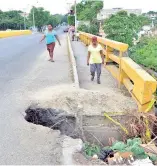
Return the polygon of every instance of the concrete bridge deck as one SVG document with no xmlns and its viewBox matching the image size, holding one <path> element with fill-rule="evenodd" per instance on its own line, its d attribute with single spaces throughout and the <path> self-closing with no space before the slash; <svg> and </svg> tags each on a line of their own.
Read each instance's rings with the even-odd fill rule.
<svg viewBox="0 0 157 166">
<path fill-rule="evenodd" d="M 39 98 L 45 100 L 46 107 L 53 108 L 59 108 L 76 113 L 76 111 L 81 108 L 86 110 L 86 115 L 90 114 L 91 115 L 99 113 L 103 115 L 103 111 L 116 111 L 131 110 L 136 107 L 132 98 L 119 89 L 116 81 L 104 67 L 101 78 L 101 85 L 96 84 L 96 82 L 91 82 L 90 77 L 89 68 L 86 64 L 87 48 L 80 42 L 72 41 L 72 46 L 76 60 L 79 79 L 81 89 L 73 90 L 72 88 L 74 84 L 72 79 L 70 63 L 68 57 L 67 42 L 66 35 L 61 35 L 61 41 L 62 45 L 61 47 L 57 45 L 55 51 L 55 63 L 48 62 L 48 55 L 47 51 L 43 52 L 44 49 L 46 49 L 44 44 L 40 45 L 38 43 L 41 36 L 40 33 L 28 36 L 22 36 L 13 38 L 3 39 L 0 40 L 1 45 L 0 52 L 0 59 L 2 63 L 1 68 L 1 72 L 0 83 L 3 87 L 0 92 L 0 127 L 1 125 L 0 134 L 0 164 L 4 165 L 11 164 L 33 165 L 41 164 L 46 165 L 51 164 L 58 165 L 65 164 L 64 160 L 68 159 L 63 154 L 63 149 L 62 144 L 63 138 L 58 131 L 55 131 L 48 128 L 26 122 L 24 118 L 24 112 L 29 105 L 32 104 L 32 100 L 34 96 L 39 99 L 36 100 L 40 102 Z M 11 49 L 7 51 L 6 44 L 9 44 Z M 38 51 L 42 48 L 41 52 Z M 18 49 L 20 43 L 20 49 Z M 70 90 L 73 93 L 69 93 Z M 80 164 L 79 160 L 77 164 Z M 72 165 L 75 163 L 69 163 Z"/>
<path fill-rule="evenodd" d="M 113 77 L 106 68 L 102 67 L 101 82 L 101 84 L 97 84 L 96 80 L 92 82 L 91 79 L 90 70 L 88 65 L 87 67 L 87 47 L 80 41 L 71 41 L 72 47 L 76 61 L 77 67 L 78 76 L 79 80 L 80 88 L 93 91 L 98 91 L 105 94 L 105 95 L 109 96 L 109 98 L 113 100 L 109 102 L 113 105 L 110 107 L 116 108 L 116 107 L 118 103 L 119 107 L 117 107 L 117 111 L 128 110 L 135 109 L 135 105 L 133 104 L 134 102 L 131 96 L 123 86 L 122 87 L 120 90 L 118 87 L 118 83 L 116 79 L 114 78 Z M 119 105 L 120 103 L 121 105 L 121 106 Z"/>
</svg>

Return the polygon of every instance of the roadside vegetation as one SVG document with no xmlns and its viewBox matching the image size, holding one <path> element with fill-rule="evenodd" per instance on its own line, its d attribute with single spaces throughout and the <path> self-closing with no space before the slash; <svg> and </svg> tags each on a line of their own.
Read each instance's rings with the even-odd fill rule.
<svg viewBox="0 0 157 166">
<path fill-rule="evenodd" d="M 138 44 L 132 47 L 131 46 L 130 52 L 130 56 L 133 60 L 139 64 L 140 64 L 153 70 L 157 72 L 157 38 L 155 37 L 146 37 L 142 38 Z"/>
<path fill-rule="evenodd" d="M 67 22 L 67 16 L 58 14 L 52 15 L 51 16 L 50 12 L 45 10 L 44 8 L 40 7 L 39 8 L 33 7 L 30 12 L 28 16 L 27 18 L 26 16 L 26 28 L 30 28 L 33 24 L 33 9 L 34 11 L 34 16 L 35 24 L 39 30 L 40 30 L 42 26 L 47 24 L 50 23 L 54 25 L 52 26 L 55 26 L 63 22 Z M 4 12 L 0 10 L 0 30 L 13 29 L 19 30 L 20 29 L 24 29 L 24 14 L 23 12 L 19 10 L 15 10 L 7 11 Z"/>
<path fill-rule="evenodd" d="M 134 14 L 132 14 L 128 15 L 127 12 L 123 11 L 122 11 L 114 15 L 113 15 L 109 18 L 105 20 L 104 25 L 104 30 L 107 35 L 107 38 L 117 41 L 129 44 L 130 57 L 137 63 L 155 71 L 157 71 L 157 41 L 156 37 L 142 37 L 139 42 L 135 45 L 134 46 L 133 41 L 134 37 L 136 40 L 138 36 L 137 35 L 144 25 L 150 25 L 151 22 L 149 18 L 143 15 L 137 16 Z"/>
<path fill-rule="evenodd" d="M 133 38 L 137 39 L 138 36 L 137 35 L 140 30 L 141 30 L 144 25 L 147 25 L 151 23 L 151 21 L 146 17 L 142 15 L 138 16 L 134 14 L 127 15 L 129 14 L 125 11 L 121 11 L 114 15 L 113 15 L 109 18 L 105 20 L 104 25 L 104 30 L 107 35 L 106 37 L 113 40 L 129 44 L 129 46 L 132 46 L 133 44 Z"/>
<path fill-rule="evenodd" d="M 84 1 L 82 0 L 81 2 L 77 4 L 77 18 L 78 20 L 83 22 L 84 20 L 84 22 L 89 21 L 89 24 L 84 24 L 82 23 L 78 28 L 78 30 L 97 35 L 99 31 L 99 22 L 98 24 L 96 17 L 97 19 L 97 15 L 99 12 L 103 7 L 103 2 L 101 1 Z M 71 8 L 74 10 L 74 7 Z"/>
</svg>

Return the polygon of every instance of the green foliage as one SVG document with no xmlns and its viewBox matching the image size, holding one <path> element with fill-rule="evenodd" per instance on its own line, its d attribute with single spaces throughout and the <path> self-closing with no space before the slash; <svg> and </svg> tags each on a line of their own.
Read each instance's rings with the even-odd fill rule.
<svg viewBox="0 0 157 166">
<path fill-rule="evenodd" d="M 105 20 L 104 25 L 104 30 L 107 35 L 107 38 L 117 41 L 129 44 L 131 47 L 133 44 L 133 38 L 137 38 L 137 34 L 143 26 L 150 23 L 150 20 L 146 17 L 141 15 L 139 16 L 134 15 L 136 14 L 132 14 L 128 15 L 126 11 L 121 11 L 115 15 L 113 15 L 109 18 Z"/>
<path fill-rule="evenodd" d="M 126 144 L 122 142 L 116 142 L 112 147 L 113 150 L 116 150 L 122 152 L 132 152 L 135 158 L 136 157 L 138 159 L 144 159 L 148 157 L 148 156 L 145 152 L 144 150 L 140 145 L 142 142 L 140 138 L 135 138 L 133 139 L 129 139 L 127 140 L 127 144 Z"/>
<path fill-rule="evenodd" d="M 52 24 L 54 27 L 58 25 L 59 24 L 64 23 L 62 22 L 67 22 L 67 16 L 65 16 L 58 14 L 54 14 L 56 15 L 50 15 L 49 19 L 48 20 L 48 24 Z"/>
<path fill-rule="evenodd" d="M 69 15 L 68 18 L 68 24 L 71 25 L 75 26 L 75 16 L 73 15 Z"/>
<path fill-rule="evenodd" d="M 154 162 L 155 161 L 157 161 L 157 156 L 155 154 L 151 154 L 150 156 L 149 154 L 150 160 Z"/>
<path fill-rule="evenodd" d="M 10 11 L 5 12 L 1 11 L 0 12 L 0 30 L 13 29 L 24 29 L 24 20 L 22 16 L 21 15 L 22 12 L 21 11 L 12 10 Z"/>
<path fill-rule="evenodd" d="M 78 25 L 78 30 L 81 31 L 88 33 L 89 33 L 89 26 L 88 26 L 84 24 L 83 24 L 79 26 Z"/>
<path fill-rule="evenodd" d="M 84 150 L 87 156 L 91 156 L 91 157 L 95 154 L 101 153 L 100 152 L 100 147 L 94 144 L 86 143 L 84 145 Z"/>
<path fill-rule="evenodd" d="M 97 24 L 93 24 L 89 26 L 88 26 L 84 24 L 83 24 L 79 26 L 78 29 L 80 31 L 87 32 L 85 33 L 90 33 L 95 35 L 99 34 L 98 33 L 99 28 Z"/>
<path fill-rule="evenodd" d="M 49 23 L 53 24 L 53 26 L 55 26 L 63 22 L 67 22 L 67 16 L 62 15 L 58 14 L 54 15 L 51 15 L 50 12 L 46 11 L 44 8 L 40 7 L 39 8 L 33 7 L 30 12 L 28 18 L 25 19 L 26 21 L 26 27 L 28 28 L 32 26 L 33 24 L 33 10 L 34 12 L 34 17 L 36 26 L 40 29 L 43 26 Z M 24 18 L 22 15 L 22 11 L 13 10 L 5 12 L 4 12 L 0 10 L 0 30 L 13 29 L 24 29 Z"/>
<path fill-rule="evenodd" d="M 91 24 L 89 28 L 89 33 L 96 35 L 98 34 L 99 30 L 99 26 L 96 24 Z"/>
<path fill-rule="evenodd" d="M 89 20 L 92 21 L 97 17 L 97 13 L 103 8 L 103 2 L 99 1 L 86 1 L 82 0 L 81 2 L 77 4 L 76 9 L 77 7 L 77 16 L 78 20 L 82 20 L 87 21 Z M 74 11 L 74 6 L 72 8 Z"/>
<path fill-rule="evenodd" d="M 126 144 L 123 143 L 125 142 L 119 142 L 121 141 L 117 142 L 112 146 L 112 150 L 115 150 L 122 151 L 126 148 Z"/>
<path fill-rule="evenodd" d="M 139 64 L 144 65 L 144 66 L 154 70 L 157 71 L 157 38 L 155 37 L 150 37 L 152 38 L 146 37 L 142 39 L 141 39 L 139 43 L 135 46 L 134 45 L 131 49 L 130 47 L 130 54 L 131 54 L 130 56 L 133 60 Z"/>
<path fill-rule="evenodd" d="M 78 30 L 83 31 L 89 33 L 91 33 L 95 35 L 98 34 L 99 29 L 98 22 L 97 24 L 96 19 L 97 15 L 99 12 L 103 7 L 103 2 L 101 1 L 88 1 L 82 0 L 81 2 L 77 4 L 76 9 L 77 7 L 77 19 L 81 21 L 90 21 L 90 25 L 89 26 L 85 25 L 80 25 L 78 28 Z M 74 11 L 74 6 L 72 8 Z"/>
</svg>

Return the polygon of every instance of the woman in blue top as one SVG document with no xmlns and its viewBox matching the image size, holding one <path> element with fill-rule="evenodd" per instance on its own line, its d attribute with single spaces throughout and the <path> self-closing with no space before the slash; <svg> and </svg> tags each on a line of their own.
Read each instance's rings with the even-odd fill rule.
<svg viewBox="0 0 157 166">
<path fill-rule="evenodd" d="M 60 41 L 56 33 L 53 29 L 52 25 L 49 24 L 48 27 L 48 32 L 45 33 L 45 34 L 42 38 L 40 42 L 41 42 L 45 39 L 46 39 L 47 49 L 49 53 L 50 59 L 49 61 L 54 62 L 53 57 L 53 53 L 55 45 L 56 40 L 56 38 L 59 44 L 60 45 L 61 45 Z"/>
</svg>

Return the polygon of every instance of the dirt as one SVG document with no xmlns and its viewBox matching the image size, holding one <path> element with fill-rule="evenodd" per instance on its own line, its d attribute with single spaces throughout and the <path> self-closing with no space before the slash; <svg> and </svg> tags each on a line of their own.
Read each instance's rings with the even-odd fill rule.
<svg viewBox="0 0 157 166">
<path fill-rule="evenodd" d="M 76 115 L 78 112 L 82 112 L 83 115 L 103 115 L 104 112 L 114 113 L 119 112 L 123 112 L 128 113 L 126 112 L 137 110 L 137 106 L 135 102 L 129 97 L 117 94 L 117 93 L 113 94 L 97 91 L 88 90 L 82 89 L 78 89 L 72 86 L 68 85 L 61 85 L 63 86 L 59 86 L 51 87 L 43 89 L 37 93 L 36 94 L 32 94 L 32 101 L 33 99 L 35 103 L 37 103 L 39 107 L 44 108 L 50 108 L 61 109 L 68 112 L 68 113 Z"/>
</svg>

